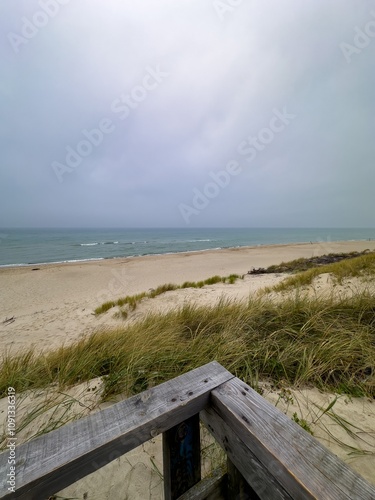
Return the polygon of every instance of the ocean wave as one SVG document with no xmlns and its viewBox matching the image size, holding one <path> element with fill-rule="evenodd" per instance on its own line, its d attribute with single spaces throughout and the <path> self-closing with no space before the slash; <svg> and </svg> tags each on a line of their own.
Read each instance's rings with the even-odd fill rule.
<svg viewBox="0 0 375 500">
<path fill-rule="evenodd" d="M 17 267 L 26 267 L 40 265 L 52 265 L 57 264 L 74 263 L 81 262 L 94 261 L 98 261 L 105 260 L 105 258 L 103 257 L 97 257 L 95 258 L 79 259 L 63 260 L 59 261 L 43 262 L 24 263 L 8 264 L 0 264 L 0 268 Z"/>
<path fill-rule="evenodd" d="M 62 261 L 52 262 L 51 264 L 70 263 L 80 262 L 93 261 L 105 260 L 104 257 L 96 257 L 96 258 L 78 259 L 66 260 Z M 47 263 L 42 263 L 45 264 L 49 264 Z"/>
<path fill-rule="evenodd" d="M 143 244 L 147 244 L 150 242 L 146 241 L 134 241 L 130 242 L 122 243 L 125 245 L 130 245 Z"/>
<path fill-rule="evenodd" d="M 83 243 L 77 245 L 79 246 L 88 246 L 107 245 L 116 245 L 120 243 L 119 241 L 102 241 L 100 242 Z M 125 246 L 141 244 L 147 244 L 150 242 L 148 241 L 134 241 L 130 242 L 122 242 L 121 244 Z"/>
<path fill-rule="evenodd" d="M 89 246 L 104 245 L 117 244 L 120 242 L 118 241 L 104 241 L 106 242 L 101 242 L 83 243 L 82 243 L 77 246 Z"/>
<path fill-rule="evenodd" d="M 124 257 L 125 258 L 147 257 L 159 256 L 168 255 L 178 255 L 182 254 L 199 253 L 208 252 L 218 250 L 222 250 L 228 248 L 233 248 L 231 247 L 215 247 L 213 248 L 202 249 L 196 250 L 186 250 L 180 251 L 176 250 L 176 251 L 157 253 L 159 252 L 151 253 L 141 253 Z M 112 258 L 116 258 L 118 257 L 114 257 Z"/>
<path fill-rule="evenodd" d="M 186 243 L 195 242 L 193 243 L 198 242 L 211 242 L 216 240 L 206 239 L 194 239 L 192 240 L 184 240 L 176 242 L 178 243 L 182 243 L 180 244 Z"/>
<path fill-rule="evenodd" d="M 32 264 L 22 263 L 19 263 L 15 264 L 0 264 L 0 268 L 14 267 L 25 266 L 31 265 Z"/>
</svg>

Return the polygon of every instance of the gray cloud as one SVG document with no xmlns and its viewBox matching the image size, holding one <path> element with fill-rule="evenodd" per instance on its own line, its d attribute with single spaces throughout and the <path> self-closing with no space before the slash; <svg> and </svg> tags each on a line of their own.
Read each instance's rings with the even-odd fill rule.
<svg viewBox="0 0 375 500">
<path fill-rule="evenodd" d="M 0 226 L 186 226 L 178 207 L 182 204 L 193 207 L 193 189 L 202 190 L 211 179 L 208 173 L 223 170 L 231 159 L 239 162 L 242 171 L 201 210 L 189 217 L 191 226 L 373 226 L 375 170 L 373 164 L 375 145 L 370 135 L 374 129 L 375 114 L 373 61 L 375 49 L 375 32 L 360 50 L 355 43 L 356 27 L 363 30 L 374 17 L 372 3 L 362 0 L 342 6 L 342 0 L 300 0 L 244 1 L 219 18 L 212 0 L 144 2 L 84 0 L 77 2 L 53 0 L 25 1 L 2 0 L 0 8 L 1 49 L 0 108 L 1 175 L 0 192 Z M 250 162 L 237 151 L 240 143 L 268 126 L 274 110 L 285 108 L 297 117 Z M 114 129 L 71 171 L 66 171 L 59 180 L 51 166 L 55 161 L 66 165 L 67 146 L 76 149 L 85 136 L 82 131 L 96 129 L 104 118 L 110 119 Z M 21 36 L 26 17 L 31 22 L 47 3 L 59 11 L 14 51 L 9 33 Z M 137 103 L 148 67 L 168 74 Z M 128 104 L 128 116 L 121 120 L 113 101 L 130 95 L 133 108 Z M 356 49 L 348 62 L 340 45 L 344 42 Z"/>
</svg>

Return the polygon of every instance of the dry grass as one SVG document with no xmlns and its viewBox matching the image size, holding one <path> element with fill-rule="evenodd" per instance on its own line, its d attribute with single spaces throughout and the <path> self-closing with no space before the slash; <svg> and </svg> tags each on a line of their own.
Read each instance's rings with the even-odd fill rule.
<svg viewBox="0 0 375 500">
<path fill-rule="evenodd" d="M 310 285 L 319 274 L 329 273 L 341 284 L 345 278 L 354 278 L 352 277 L 369 278 L 375 274 L 375 253 L 373 252 L 356 257 L 343 260 L 339 262 L 311 268 L 305 271 L 301 272 L 286 279 L 272 289 L 277 292 Z"/>
<path fill-rule="evenodd" d="M 94 311 L 96 315 L 102 314 L 106 312 L 110 309 L 116 306 L 120 306 L 129 305 L 130 310 L 134 310 L 139 302 L 144 298 L 154 298 L 161 294 L 179 289 L 190 288 L 201 288 L 207 285 L 213 285 L 217 283 L 224 283 L 233 284 L 237 279 L 242 278 L 236 274 L 232 274 L 227 277 L 223 277 L 216 275 L 201 281 L 195 282 L 185 281 L 182 285 L 178 285 L 171 283 L 161 285 L 147 293 L 145 292 L 138 294 L 121 298 L 116 301 L 108 301 L 97 307 Z"/>
<path fill-rule="evenodd" d="M 142 321 L 111 331 L 102 330 L 71 345 L 43 354 L 30 351 L 17 356 L 4 355 L 0 371 L 0 387 L 3 394 L 10 385 L 19 392 L 56 382 L 61 388 L 99 377 L 103 378 L 105 400 L 121 392 L 133 394 L 195 368 L 215 359 L 229 370 L 252 385 L 259 379 L 271 379 L 276 383 L 286 383 L 290 385 L 310 384 L 323 388 L 355 395 L 375 396 L 374 379 L 370 376 L 374 368 L 375 352 L 375 298 L 370 293 L 357 291 L 350 299 L 335 296 L 320 298 L 297 294 L 276 303 L 266 296 L 253 298 L 246 302 L 235 302 L 223 299 L 213 307 L 191 304 L 165 314 L 149 314 Z"/>
</svg>

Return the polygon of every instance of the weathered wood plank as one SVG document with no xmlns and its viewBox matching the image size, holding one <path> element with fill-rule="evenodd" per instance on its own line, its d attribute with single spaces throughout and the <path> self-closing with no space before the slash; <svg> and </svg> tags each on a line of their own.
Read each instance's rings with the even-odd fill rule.
<svg viewBox="0 0 375 500">
<path fill-rule="evenodd" d="M 178 500 L 227 500 L 227 474 L 223 474 L 222 470 L 218 470 L 213 473 L 213 475 L 202 480 L 194 486 L 188 491 L 179 497 Z"/>
<path fill-rule="evenodd" d="M 208 404 L 211 390 L 234 376 L 215 361 L 112 406 L 95 414 L 66 425 L 57 430 L 17 447 L 16 478 L 17 494 L 8 494 L 5 484 L 1 484 L 0 498 L 33 499 L 40 499 L 59 491 L 78 480 L 102 467 L 116 458 L 162 432 L 197 413 Z M 8 453 L 0 454 L 0 473 L 2 477 L 6 476 Z"/>
<path fill-rule="evenodd" d="M 198 413 L 163 433 L 163 456 L 164 496 L 165 500 L 175 500 L 201 480 L 201 464 L 200 441 L 200 422 Z"/>
<path fill-rule="evenodd" d="M 229 458 L 227 458 L 227 474 L 228 478 L 227 483 L 227 496 L 228 500 L 259 500 L 259 497 L 251 487 L 245 480 L 241 473 L 235 466 Z"/>
<path fill-rule="evenodd" d="M 284 500 L 289 500 L 292 498 L 275 479 L 246 445 L 242 441 L 233 430 L 218 414 L 213 408 L 209 407 L 201 412 L 200 416 L 202 421 L 213 436 L 222 447 L 232 462 L 241 473 L 245 479 L 256 493 L 261 499 Z"/>
<path fill-rule="evenodd" d="M 315 498 L 329 500 L 360 498 L 364 500 L 373 500 L 375 496 L 375 488 L 324 447 L 314 438 L 249 387 L 243 382 L 237 378 L 231 380 L 212 392 L 211 399 L 211 405 L 219 415 L 234 431 L 239 438 L 246 446 L 260 461 L 268 473 L 274 476 L 277 480 L 293 498 L 308 499 Z"/>
</svg>

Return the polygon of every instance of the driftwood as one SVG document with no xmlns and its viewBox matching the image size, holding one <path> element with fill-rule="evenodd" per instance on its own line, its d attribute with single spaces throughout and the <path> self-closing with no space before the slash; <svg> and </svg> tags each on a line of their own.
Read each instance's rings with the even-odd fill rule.
<svg viewBox="0 0 375 500">
<path fill-rule="evenodd" d="M 15 317 L 13 315 L 12 317 L 8 319 L 7 317 L 3 322 L 3 324 L 7 325 L 6 326 L 14 322 L 15 321 Z"/>
</svg>

